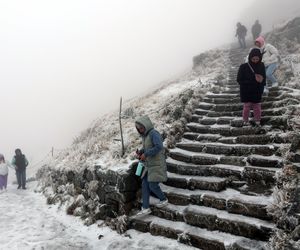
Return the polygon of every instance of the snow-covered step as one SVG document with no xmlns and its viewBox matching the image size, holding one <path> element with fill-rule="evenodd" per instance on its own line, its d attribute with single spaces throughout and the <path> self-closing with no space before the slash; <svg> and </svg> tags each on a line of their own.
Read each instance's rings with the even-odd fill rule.
<svg viewBox="0 0 300 250">
<path fill-rule="evenodd" d="M 231 249 L 258 250 L 263 250 L 267 249 L 267 244 L 262 241 L 252 240 L 248 238 L 243 237 L 217 231 L 210 231 L 206 229 L 201 228 L 189 225 L 184 222 L 167 220 L 154 216 L 148 215 L 150 216 L 137 217 L 131 220 L 131 227 L 142 232 L 149 232 L 153 235 L 159 235 L 176 240 L 182 243 L 194 246 L 203 250 L 225 250 L 234 247 Z"/>
<path fill-rule="evenodd" d="M 220 93 L 209 93 L 205 96 L 208 98 L 212 98 L 210 99 L 217 98 L 228 98 L 230 99 L 235 98 L 239 98 L 239 95 L 237 94 L 226 94 L 222 93 L 224 94 Z"/>
<path fill-rule="evenodd" d="M 256 196 L 243 194 L 241 192 L 234 189 L 228 188 L 225 190 L 218 192 L 199 190 L 191 190 L 178 188 L 165 185 L 161 185 L 163 191 L 166 195 L 168 197 L 169 203 L 176 205 L 186 206 L 191 204 L 195 205 L 215 208 L 221 210 L 225 210 L 230 213 L 239 214 L 243 215 L 262 219 L 266 220 L 270 220 L 272 216 L 267 213 L 267 206 L 271 204 L 273 201 L 271 196 L 261 195 Z"/>
<path fill-rule="evenodd" d="M 224 112 L 208 111 L 205 112 L 205 110 L 196 109 L 195 112 L 195 114 L 202 115 L 206 115 L 209 117 L 216 117 L 227 116 L 231 116 L 235 117 L 236 116 L 241 117 L 242 115 L 242 110 L 238 111 L 228 111 Z M 279 108 L 274 108 L 262 110 L 262 116 L 278 116 L 283 115 L 289 110 L 287 109 L 296 108 L 296 106 L 294 105 L 290 105 L 288 106 L 287 106 Z"/>
<path fill-rule="evenodd" d="M 218 155 L 203 153 L 189 152 L 191 151 L 184 150 L 177 148 L 173 149 L 171 149 L 169 153 L 170 153 L 170 157 L 171 157 L 176 160 L 184 161 L 185 162 L 199 164 L 201 165 L 216 164 L 220 163 L 221 155 Z"/>
<path fill-rule="evenodd" d="M 242 127 L 232 127 L 229 125 L 221 125 L 215 124 L 210 126 L 206 125 L 202 125 L 198 123 L 189 123 L 185 126 L 192 132 L 204 134 L 218 134 L 222 136 L 233 136 L 248 135 L 261 134 L 265 134 L 266 130 L 262 128 L 254 127 L 250 126 Z"/>
<path fill-rule="evenodd" d="M 241 127 L 243 126 L 243 122 L 242 117 L 225 116 L 221 117 L 208 117 L 205 115 L 192 114 L 192 122 L 201 124 L 202 125 L 212 125 L 216 124 L 221 125 L 229 125 L 233 127 Z M 278 128 L 282 128 L 287 129 L 289 125 L 288 122 L 288 116 L 286 115 L 282 115 L 280 116 L 263 116 L 261 120 L 261 124 L 264 126 L 270 126 Z"/>
<path fill-rule="evenodd" d="M 262 144 L 262 145 L 271 143 L 275 143 L 279 144 L 284 143 L 290 143 L 291 137 L 291 135 L 287 133 L 277 132 L 270 132 L 270 133 L 259 135 L 247 135 L 237 136 L 235 140 L 236 143 L 245 144 Z"/>
<path fill-rule="evenodd" d="M 169 204 L 163 208 L 158 208 L 154 205 L 152 208 L 152 214 L 158 217 L 175 221 L 183 221 L 190 225 L 202 228 L 208 229 L 209 231 L 213 231 L 217 230 L 223 232 L 246 237 L 253 239 L 261 240 L 265 241 L 269 239 L 270 234 L 275 227 L 274 223 L 260 219 L 237 214 L 233 214 L 226 211 L 208 207 L 192 205 L 184 206 L 172 205 L 174 204 Z"/>
<path fill-rule="evenodd" d="M 268 167 L 279 168 L 283 167 L 283 159 L 279 157 L 275 156 L 266 156 L 256 155 L 252 155 L 247 157 L 247 162 L 252 165 L 254 166 L 263 167 Z"/>
<path fill-rule="evenodd" d="M 236 111 L 241 110 L 243 106 L 239 103 L 235 104 L 215 104 L 203 102 L 201 102 L 198 104 L 198 108 L 200 109 L 212 111 L 218 111 L 216 112 L 223 111 L 221 112 L 228 111 Z"/>
<path fill-rule="evenodd" d="M 206 134 L 191 132 L 186 132 L 183 134 L 183 138 L 194 140 L 201 141 L 218 141 L 221 137 L 222 139 L 222 136 L 217 134 Z"/>
<path fill-rule="evenodd" d="M 206 97 L 202 100 L 205 102 L 215 104 L 239 104 L 240 102 L 240 98 L 239 96 L 228 98 L 219 97 L 219 95 L 217 96 L 212 98 L 210 97 Z M 283 98 L 280 96 L 263 96 L 262 101 L 263 102 L 269 101 L 267 102 L 269 102 L 281 100 Z"/>
<path fill-rule="evenodd" d="M 240 92 L 239 88 L 235 88 L 237 89 L 229 90 L 225 90 L 221 91 L 222 93 L 227 94 L 238 94 L 238 96 Z M 269 95 L 272 96 L 276 96 L 280 94 L 280 90 L 277 88 L 270 88 L 269 91 Z M 216 94 L 220 93 L 220 91 L 213 91 L 213 93 L 217 93 Z"/>
<path fill-rule="evenodd" d="M 238 111 L 243 109 L 243 104 L 241 103 L 235 103 L 219 104 L 215 104 L 203 101 L 198 104 L 198 107 L 199 109 L 210 110 L 218 112 L 234 111 Z M 262 109 L 267 109 L 286 106 L 286 105 L 290 105 L 299 104 L 299 101 L 293 98 L 285 98 L 275 101 L 266 101 L 262 102 Z"/>
<path fill-rule="evenodd" d="M 224 137 L 218 134 L 205 134 L 193 132 L 186 132 L 183 134 L 183 138 L 185 139 L 202 142 L 218 142 L 228 144 L 255 144 L 262 145 L 276 143 L 276 144 L 291 143 L 292 138 L 292 134 L 288 133 L 276 132 L 270 132 L 266 134 L 261 134 L 234 136 L 230 137 L 226 136 Z"/>
<path fill-rule="evenodd" d="M 192 152 L 178 148 L 177 148 L 170 150 L 170 157 L 176 160 L 182 161 L 184 162 L 202 165 L 208 165 L 223 164 L 228 165 L 245 166 L 247 161 L 247 157 L 239 156 L 233 156 L 219 155 L 204 153 Z"/>
<path fill-rule="evenodd" d="M 209 190 L 218 192 L 225 189 L 226 187 L 227 182 L 226 178 L 222 178 L 213 176 L 198 176 L 184 175 L 172 173 L 168 172 L 168 179 L 166 183 L 165 181 L 165 185 L 192 190 L 198 189 L 203 190 Z"/>
<path fill-rule="evenodd" d="M 280 148 L 276 145 L 256 145 L 234 144 L 227 144 L 215 142 L 214 143 L 210 142 L 211 143 L 193 141 L 189 140 L 185 140 L 181 142 L 176 144 L 176 147 L 190 151 L 195 152 L 204 152 L 210 154 L 217 154 L 228 155 L 243 156 L 253 154 L 258 154 L 266 156 L 270 156 L 276 153 L 276 151 Z"/>
<path fill-rule="evenodd" d="M 220 164 L 212 165 L 198 165 L 175 160 L 169 157 L 168 159 L 167 157 L 167 167 L 168 171 L 174 173 L 183 175 L 200 176 L 212 176 L 225 177 L 234 176 L 240 179 L 241 179 L 244 169 L 244 167 L 237 166 L 233 165 L 225 165 Z"/>
<path fill-rule="evenodd" d="M 243 167 L 244 166 L 228 165 L 224 164 L 206 165 L 199 165 L 176 160 L 169 157 L 167 160 L 167 168 L 169 172 L 178 174 L 182 175 L 201 176 L 206 176 L 229 177 L 233 177 L 239 180 L 245 180 L 250 182 L 257 181 L 262 181 L 265 183 L 273 183 L 275 180 L 275 175 L 279 168 L 257 167 L 248 165 Z"/>
<path fill-rule="evenodd" d="M 242 174 L 242 178 L 243 180 L 247 180 L 249 182 L 258 182 L 260 181 L 266 184 L 267 183 L 274 183 L 275 181 L 276 172 L 280 170 L 276 167 L 261 167 L 249 166 L 245 166 Z"/>
</svg>

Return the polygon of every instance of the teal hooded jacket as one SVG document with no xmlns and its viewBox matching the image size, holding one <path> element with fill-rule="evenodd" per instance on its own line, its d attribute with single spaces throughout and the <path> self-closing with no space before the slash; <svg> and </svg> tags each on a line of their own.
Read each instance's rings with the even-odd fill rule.
<svg viewBox="0 0 300 250">
<path fill-rule="evenodd" d="M 165 158 L 164 149 L 161 136 L 159 132 L 155 130 L 153 124 L 148 116 L 143 116 L 136 119 L 136 123 L 143 126 L 145 129 L 145 131 L 142 135 L 141 133 L 143 145 L 142 153 L 143 152 L 146 158 L 145 165 L 147 169 L 148 173 L 148 182 L 165 182 L 167 179 L 166 161 Z"/>
</svg>

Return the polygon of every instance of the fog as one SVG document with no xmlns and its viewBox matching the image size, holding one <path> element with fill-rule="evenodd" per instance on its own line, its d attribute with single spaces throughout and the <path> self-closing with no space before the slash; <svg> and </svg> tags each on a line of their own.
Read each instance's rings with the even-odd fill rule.
<svg viewBox="0 0 300 250">
<path fill-rule="evenodd" d="M 241 15 L 240 20 L 247 26 L 249 31 L 250 31 L 254 19 L 258 19 L 262 23 L 263 31 L 267 31 L 271 30 L 275 27 L 296 16 L 300 16 L 300 0 L 265 0 L 261 1 L 257 0 L 248 8 L 243 11 Z"/>
<path fill-rule="evenodd" d="M 65 0 L 35 0 L 11 0 L 0 2 L 0 45 L 1 50 L 0 61 L 0 108 L 1 112 L 0 143 L 0 151 L 10 160 L 16 147 L 20 147 L 32 162 L 38 161 L 53 147 L 57 149 L 64 148 L 71 144 L 73 139 L 95 119 L 103 114 L 118 108 L 120 95 L 125 100 L 142 94 L 162 81 L 173 77 L 190 69 L 192 65 L 192 57 L 201 52 L 233 41 L 235 32 L 235 24 L 250 6 L 253 6 L 254 0 L 212 0 L 208 1 L 196 0 Z"/>
</svg>

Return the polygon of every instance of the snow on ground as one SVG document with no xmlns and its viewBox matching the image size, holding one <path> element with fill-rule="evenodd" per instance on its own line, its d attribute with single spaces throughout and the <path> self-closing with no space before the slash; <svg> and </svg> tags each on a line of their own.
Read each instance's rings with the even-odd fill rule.
<svg viewBox="0 0 300 250">
<path fill-rule="evenodd" d="M 95 250 L 93 249 L 102 250 L 148 250 L 152 249 L 169 250 L 191 250 L 196 249 L 166 238 L 153 236 L 148 233 L 145 234 L 130 230 L 124 235 L 120 235 L 108 228 L 100 226 L 103 221 L 98 221 L 98 223 L 88 227 L 83 225 L 82 220 L 73 216 L 66 215 L 64 208 L 59 208 L 54 205 L 47 205 L 43 195 L 34 191 L 36 184 L 35 182 L 29 182 L 27 190 L 17 190 L 15 185 L 9 185 L 7 192 L 0 193 L 0 250 L 74 250 Z M 103 236 L 98 240 L 99 235 Z"/>
</svg>

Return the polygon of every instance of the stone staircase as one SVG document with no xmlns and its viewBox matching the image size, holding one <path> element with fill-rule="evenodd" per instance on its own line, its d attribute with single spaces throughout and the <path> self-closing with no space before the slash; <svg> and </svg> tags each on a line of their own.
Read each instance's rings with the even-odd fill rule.
<svg viewBox="0 0 300 250">
<path fill-rule="evenodd" d="M 272 202 L 271 192 L 275 182 L 274 177 L 276 173 L 283 165 L 284 155 L 290 144 L 289 138 L 287 133 L 290 129 L 288 122 L 288 110 L 298 103 L 290 94 L 291 90 L 283 88 L 273 88 L 268 96 L 263 99 L 262 127 L 242 126 L 241 112 L 242 108 L 239 97 L 239 88 L 236 82 L 236 75 L 238 67 L 243 60 L 244 54 L 239 50 L 232 50 L 229 55 L 232 63 L 230 70 L 228 83 L 221 92 L 209 92 L 194 112 L 191 123 L 187 124 L 182 141 L 172 150 L 167 160 L 168 174 L 168 181 L 161 186 L 168 198 L 169 203 L 166 207 L 158 209 L 155 205 L 156 200 L 152 200 L 152 215 L 134 218 L 131 222 L 131 227 L 142 232 L 149 232 L 153 235 L 160 235 L 177 240 L 182 243 L 206 250 L 233 249 L 268 249 L 267 242 L 275 226 L 272 221 L 272 217 L 267 213 L 266 206 Z"/>
</svg>

